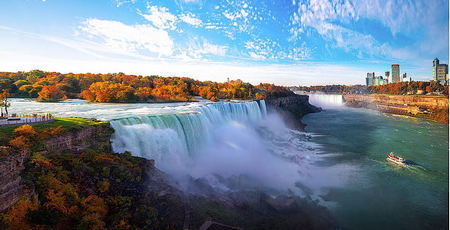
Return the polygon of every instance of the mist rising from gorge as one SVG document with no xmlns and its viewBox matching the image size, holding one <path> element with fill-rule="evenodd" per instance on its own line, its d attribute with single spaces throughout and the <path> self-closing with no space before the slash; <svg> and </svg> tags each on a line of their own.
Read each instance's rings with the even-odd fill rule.
<svg viewBox="0 0 450 230">
<path fill-rule="evenodd" d="M 205 181 L 212 187 L 218 191 L 257 190 L 271 191 L 275 193 L 283 193 L 287 192 L 302 196 L 311 195 L 316 196 L 330 186 L 338 186 L 343 183 L 344 170 L 338 166 L 322 168 L 315 164 L 325 155 L 317 154 L 320 147 L 308 141 L 310 134 L 288 128 L 278 114 L 274 113 L 268 114 L 264 101 L 235 103 L 231 102 L 214 103 L 199 107 L 197 112 L 168 115 L 157 115 L 133 117 L 115 120 L 110 123 L 116 131 L 112 139 L 114 152 L 130 151 L 133 155 L 155 160 L 157 167 L 175 179 L 181 189 L 188 190 L 192 181 L 198 180 Z"/>
</svg>

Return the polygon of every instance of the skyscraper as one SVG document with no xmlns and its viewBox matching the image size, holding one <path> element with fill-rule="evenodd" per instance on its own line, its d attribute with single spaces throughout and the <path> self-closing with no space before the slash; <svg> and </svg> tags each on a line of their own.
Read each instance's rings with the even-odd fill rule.
<svg viewBox="0 0 450 230">
<path fill-rule="evenodd" d="M 392 67 L 391 73 L 392 71 L 392 82 L 389 83 L 396 83 L 401 81 L 400 76 L 400 69 L 399 64 L 392 64 L 391 69 Z"/>
<path fill-rule="evenodd" d="M 386 84 L 389 83 L 393 82 L 392 81 L 392 79 L 390 79 L 390 71 L 386 71 L 385 74 L 385 78 L 384 79 L 386 80 Z"/>
<path fill-rule="evenodd" d="M 446 80 L 446 77 L 448 73 L 448 65 L 446 64 L 441 64 L 439 63 L 439 59 L 435 58 L 433 61 L 432 74 L 432 80 L 440 82 L 440 83 L 445 84 Z"/>
<path fill-rule="evenodd" d="M 375 74 L 374 72 L 370 73 L 371 72 L 367 73 L 366 81 L 366 85 L 369 86 L 374 85 L 374 80 Z"/>
</svg>

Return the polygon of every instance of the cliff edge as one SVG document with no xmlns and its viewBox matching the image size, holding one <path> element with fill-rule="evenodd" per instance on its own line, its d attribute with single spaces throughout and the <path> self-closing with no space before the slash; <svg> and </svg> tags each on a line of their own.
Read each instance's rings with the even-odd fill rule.
<svg viewBox="0 0 450 230">
<path fill-rule="evenodd" d="M 306 125 L 301 122 L 301 118 L 306 114 L 311 113 L 320 112 L 321 108 L 314 106 L 309 103 L 309 95 L 301 95 L 293 94 L 288 96 L 274 97 L 269 97 L 265 99 L 266 104 L 268 112 L 276 112 L 280 114 L 288 125 L 299 129 L 303 130 Z"/>
<path fill-rule="evenodd" d="M 348 94 L 343 96 L 344 101 L 347 106 L 356 107 L 360 107 L 372 109 L 387 113 L 397 114 L 410 116 L 431 119 L 441 123 L 448 123 L 448 115 L 449 98 L 444 96 L 413 95 L 392 95 L 376 94 L 362 95 Z"/>
</svg>

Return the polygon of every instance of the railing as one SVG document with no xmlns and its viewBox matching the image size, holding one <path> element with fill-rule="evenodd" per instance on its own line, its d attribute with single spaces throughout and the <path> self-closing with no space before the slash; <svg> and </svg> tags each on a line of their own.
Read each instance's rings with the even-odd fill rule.
<svg viewBox="0 0 450 230">
<path fill-rule="evenodd" d="M 11 116 L 5 117 L 0 117 L 0 126 L 15 126 L 25 124 L 35 124 L 46 123 L 54 120 L 54 118 L 52 114 L 37 114 L 25 115 L 11 114 Z"/>
</svg>

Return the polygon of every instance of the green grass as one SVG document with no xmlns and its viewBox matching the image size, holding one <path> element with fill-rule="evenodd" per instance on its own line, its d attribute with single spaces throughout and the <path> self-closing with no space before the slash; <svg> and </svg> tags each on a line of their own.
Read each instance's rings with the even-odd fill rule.
<svg viewBox="0 0 450 230">
<path fill-rule="evenodd" d="M 32 125 L 34 129 L 38 132 L 45 130 L 45 129 L 60 126 L 65 131 L 67 131 L 79 129 L 83 127 L 88 126 L 104 123 L 106 122 L 97 121 L 92 119 L 83 118 L 67 117 L 55 117 L 54 121 L 48 123 Z M 11 139 L 12 136 L 13 138 L 13 130 L 20 126 L 4 127 L 0 127 L 0 143 L 7 140 Z"/>
</svg>

